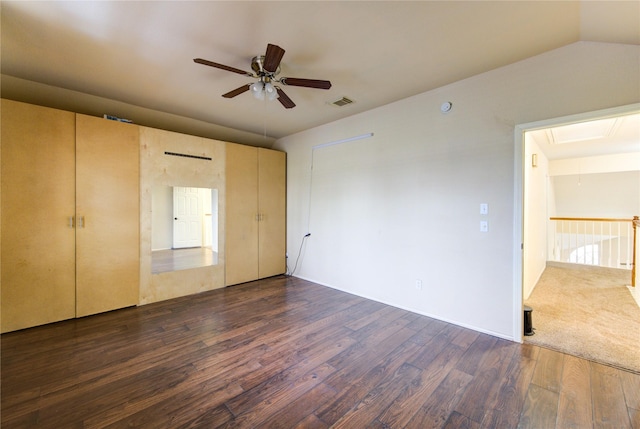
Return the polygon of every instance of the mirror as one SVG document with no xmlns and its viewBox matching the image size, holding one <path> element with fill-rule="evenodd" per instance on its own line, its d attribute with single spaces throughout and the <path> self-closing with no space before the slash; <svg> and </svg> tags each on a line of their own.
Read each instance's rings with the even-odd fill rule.
<svg viewBox="0 0 640 429">
<path fill-rule="evenodd" d="M 152 191 L 152 227 L 151 236 L 152 264 L 152 274 L 216 265 L 218 261 L 218 189 L 155 185 Z"/>
</svg>

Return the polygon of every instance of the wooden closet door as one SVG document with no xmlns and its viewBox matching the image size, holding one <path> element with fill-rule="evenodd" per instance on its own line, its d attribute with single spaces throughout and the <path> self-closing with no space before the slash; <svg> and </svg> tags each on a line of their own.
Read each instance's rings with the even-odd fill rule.
<svg viewBox="0 0 640 429">
<path fill-rule="evenodd" d="M 267 149 L 258 149 L 258 203 L 260 216 L 259 229 L 259 279 L 284 273 L 286 269 L 286 153 Z"/>
<path fill-rule="evenodd" d="M 226 286 L 258 279 L 258 186 L 258 150 L 254 147 L 228 143 L 226 147 L 226 193 L 225 260 Z"/>
<path fill-rule="evenodd" d="M 1 317 L 2 333 L 75 317 L 75 230 L 70 223 L 74 215 L 75 197 L 75 114 L 63 111 L 6 100 L 2 100 L 1 109 L 1 262 Z"/>
<path fill-rule="evenodd" d="M 139 207 L 139 126 L 77 114 L 76 125 L 76 149 L 77 193 L 76 214 L 78 219 L 77 238 L 76 311 L 78 317 L 135 305 L 139 302 L 139 226 L 140 222 Z"/>
</svg>

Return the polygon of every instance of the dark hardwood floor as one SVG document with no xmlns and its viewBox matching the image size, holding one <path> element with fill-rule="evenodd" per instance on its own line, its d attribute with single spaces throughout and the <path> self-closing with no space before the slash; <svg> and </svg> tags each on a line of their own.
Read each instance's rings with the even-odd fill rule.
<svg viewBox="0 0 640 429">
<path fill-rule="evenodd" d="M 301 428 L 589 428 L 640 428 L 640 375 L 605 366 L 535 346 L 510 342 L 294 278 L 278 277 L 196 295 L 5 334 L 1 338 L 1 428 L 214 428 L 218 427 Z"/>
</svg>

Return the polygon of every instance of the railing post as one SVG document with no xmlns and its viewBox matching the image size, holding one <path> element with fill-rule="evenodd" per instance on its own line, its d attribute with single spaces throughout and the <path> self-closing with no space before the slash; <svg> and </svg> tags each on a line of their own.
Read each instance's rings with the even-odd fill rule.
<svg viewBox="0 0 640 429">
<path fill-rule="evenodd" d="M 633 221 L 633 244 L 632 261 L 631 286 L 634 287 L 636 286 L 636 276 L 637 256 L 636 252 L 637 244 L 637 231 L 640 224 L 640 220 L 639 216 L 634 216 Z"/>
</svg>

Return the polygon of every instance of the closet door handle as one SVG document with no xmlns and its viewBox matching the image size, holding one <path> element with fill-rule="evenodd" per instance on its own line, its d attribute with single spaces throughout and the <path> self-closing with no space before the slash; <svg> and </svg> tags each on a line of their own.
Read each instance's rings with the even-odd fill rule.
<svg viewBox="0 0 640 429">
<path fill-rule="evenodd" d="M 74 216 L 69 216 L 68 221 L 69 221 L 68 226 L 73 229 L 74 227 Z"/>
<path fill-rule="evenodd" d="M 85 226 L 85 221 L 84 216 L 80 216 L 78 220 L 78 227 L 80 228 L 84 228 Z"/>
</svg>

